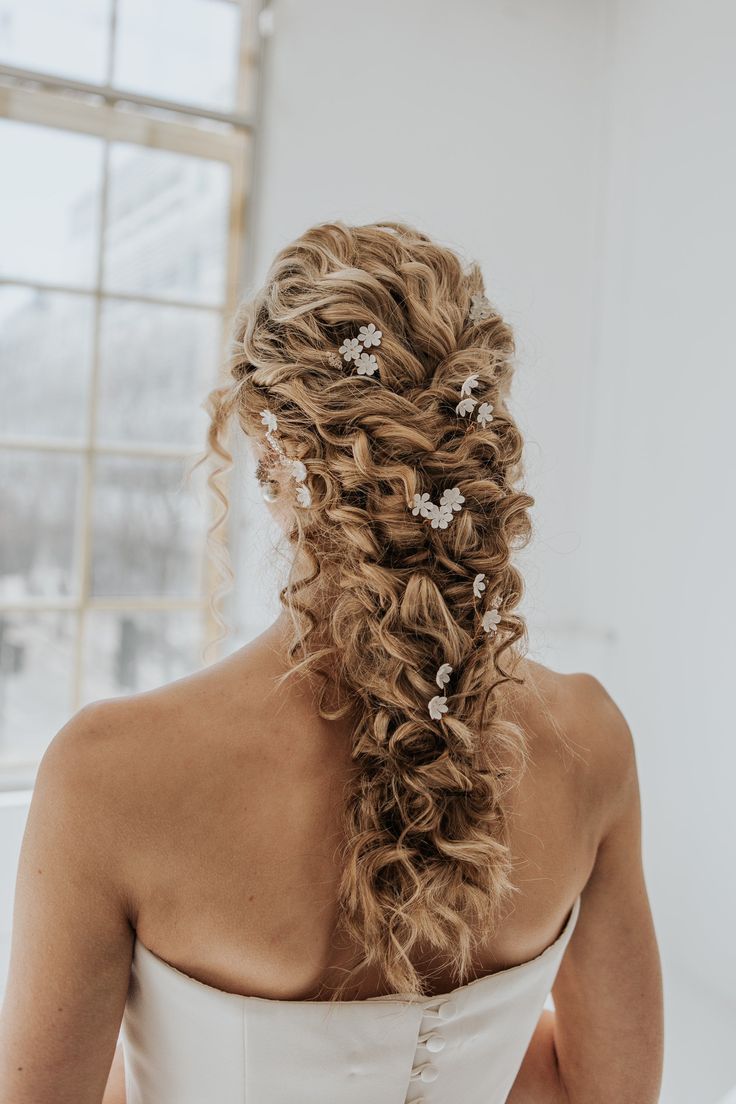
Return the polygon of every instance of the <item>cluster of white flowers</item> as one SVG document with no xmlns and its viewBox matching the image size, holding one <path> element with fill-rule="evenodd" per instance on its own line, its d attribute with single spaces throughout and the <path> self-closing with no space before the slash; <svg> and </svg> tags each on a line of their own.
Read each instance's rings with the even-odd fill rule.
<svg viewBox="0 0 736 1104">
<path fill-rule="evenodd" d="M 454 511 L 460 511 L 465 500 L 457 486 L 446 490 L 442 494 L 438 505 L 432 502 L 428 493 L 415 493 L 412 501 L 409 505 L 413 515 L 419 515 L 431 519 L 431 528 L 447 528 L 454 515 Z"/>
<path fill-rule="evenodd" d="M 460 390 L 460 401 L 455 408 L 458 415 L 463 416 L 473 413 L 474 409 L 478 406 L 476 414 L 477 422 L 484 427 L 493 420 L 493 405 L 488 402 L 478 403 L 477 399 L 472 396 L 472 390 L 478 387 L 478 373 L 473 373 L 464 380 Z"/>
<path fill-rule="evenodd" d="M 291 475 L 297 483 L 296 496 L 298 503 L 304 507 L 310 507 L 312 502 L 311 494 L 306 482 L 307 474 L 307 468 L 302 460 L 289 458 L 275 434 L 278 432 L 278 423 L 276 415 L 265 407 L 261 412 L 261 419 L 266 428 L 266 436 L 272 446 L 279 455 L 281 464 L 289 470 Z"/>
<path fill-rule="evenodd" d="M 373 322 L 365 326 L 361 326 L 356 337 L 345 339 L 339 350 L 345 363 L 349 364 L 353 361 L 357 374 L 373 376 L 378 369 L 378 365 L 376 356 L 367 352 L 368 348 L 381 346 L 382 331 L 378 330 Z M 328 357 L 329 363 L 336 367 L 341 365 L 335 353 L 329 353 Z"/>
</svg>

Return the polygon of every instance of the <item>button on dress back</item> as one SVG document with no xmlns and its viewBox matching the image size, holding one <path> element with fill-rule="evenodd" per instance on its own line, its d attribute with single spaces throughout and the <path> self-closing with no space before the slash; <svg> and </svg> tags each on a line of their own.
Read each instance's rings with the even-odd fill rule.
<svg viewBox="0 0 736 1104">
<path fill-rule="evenodd" d="M 477 979 L 440 996 L 420 998 L 397 994 L 352 1001 L 289 1001 L 232 994 L 197 981 L 169 965 L 137 941 L 134 950 L 130 987 L 123 1020 L 127 1104 L 347 1104 L 505 1104 L 578 918 L 581 898 L 577 898 L 560 937 L 536 958 L 509 969 Z"/>
</svg>

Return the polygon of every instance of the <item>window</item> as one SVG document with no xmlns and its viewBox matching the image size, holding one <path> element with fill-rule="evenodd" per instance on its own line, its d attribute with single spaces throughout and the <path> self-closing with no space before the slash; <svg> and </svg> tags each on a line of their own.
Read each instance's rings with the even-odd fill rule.
<svg viewBox="0 0 736 1104">
<path fill-rule="evenodd" d="M 0 0 L 0 630 L 0 785 L 26 785 L 50 737 L 86 700 L 132 692 L 178 677 L 202 665 L 204 645 L 217 633 L 206 612 L 214 579 L 204 553 L 211 506 L 202 477 L 184 478 L 204 443 L 204 396 L 216 380 L 230 318 L 238 297 L 245 238 L 245 210 L 258 65 L 255 3 L 234 0 Z"/>
</svg>

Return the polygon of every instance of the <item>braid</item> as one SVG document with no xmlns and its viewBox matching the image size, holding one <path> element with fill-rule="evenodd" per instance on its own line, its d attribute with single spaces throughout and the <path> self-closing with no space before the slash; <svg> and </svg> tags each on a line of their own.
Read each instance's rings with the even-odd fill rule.
<svg viewBox="0 0 736 1104">
<path fill-rule="evenodd" d="M 318 709 L 323 717 L 351 716 L 353 773 L 345 791 L 343 863 L 339 892 L 340 923 L 362 953 L 332 997 L 338 1000 L 363 968 L 377 968 L 391 991 L 423 994 L 423 981 L 409 958 L 418 941 L 433 948 L 462 984 L 472 971 L 473 950 L 494 924 L 513 889 L 505 796 L 524 761 L 525 743 L 521 729 L 497 716 L 497 687 L 511 679 L 525 640 L 525 624 L 517 610 L 523 582 L 510 557 L 528 538 L 530 497 L 516 487 L 521 475 L 522 437 L 506 406 L 514 348 L 512 331 L 485 297 L 478 266 L 465 270 L 456 254 L 407 226 L 389 222 L 355 227 L 332 223 L 314 227 L 277 255 L 262 290 L 239 312 L 230 367 L 234 384 L 212 392 L 210 446 L 222 458 L 223 405 L 234 411 L 245 434 L 261 439 L 265 424 L 276 425 L 284 456 L 307 474 L 293 512 L 294 560 L 308 570 L 290 577 L 280 596 L 294 623 L 287 675 L 300 671 L 319 674 Z"/>
</svg>

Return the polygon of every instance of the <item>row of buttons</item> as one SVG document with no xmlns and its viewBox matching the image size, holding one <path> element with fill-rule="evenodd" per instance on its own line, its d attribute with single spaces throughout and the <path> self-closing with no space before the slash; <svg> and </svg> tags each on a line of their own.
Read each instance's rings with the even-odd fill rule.
<svg viewBox="0 0 736 1104">
<path fill-rule="evenodd" d="M 429 1053 L 440 1053 L 446 1045 L 446 1039 L 432 1027 L 419 1034 L 418 1042 L 424 1045 Z M 435 1081 L 439 1075 L 439 1069 L 429 1061 L 412 1067 L 410 1080 L 418 1080 L 424 1083 L 430 1083 Z M 428 1006 L 424 1009 L 424 1016 L 436 1017 L 443 1021 L 449 1020 L 457 1010 L 457 1004 L 452 998 L 443 1001 L 435 1008 Z M 425 1098 L 419 1096 L 411 1101 L 407 1100 L 407 1104 L 426 1104 Z"/>
</svg>

